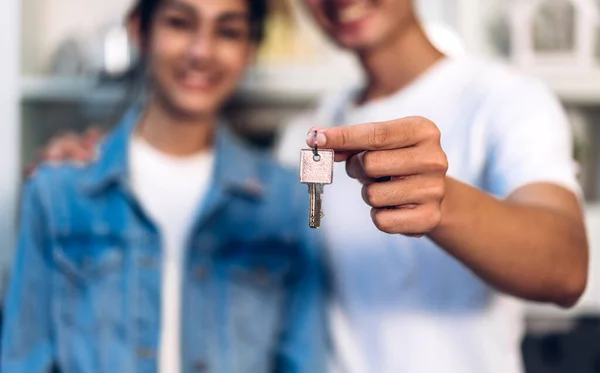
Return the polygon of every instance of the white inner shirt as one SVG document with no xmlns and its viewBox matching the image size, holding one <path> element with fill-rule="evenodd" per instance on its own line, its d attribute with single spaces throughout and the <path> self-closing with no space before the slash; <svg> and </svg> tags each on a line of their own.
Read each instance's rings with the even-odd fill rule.
<svg viewBox="0 0 600 373">
<path fill-rule="evenodd" d="M 214 156 L 212 152 L 204 152 L 184 157 L 176 157 L 158 151 L 138 136 L 133 137 L 130 148 L 130 175 L 133 191 L 145 211 L 156 225 L 161 235 L 163 266 L 161 310 L 161 323 L 159 357 L 159 373 L 181 373 L 181 297 L 183 262 L 188 235 L 201 202 L 208 189 L 212 174 Z"/>
<path fill-rule="evenodd" d="M 520 345 L 523 332 L 522 302 L 496 292 L 464 266 L 427 238 L 415 239 L 382 233 L 375 228 L 370 218 L 370 208 L 362 201 L 360 184 L 347 176 L 343 164 L 337 164 L 334 173 L 334 183 L 325 189 L 323 230 L 328 241 L 337 297 L 331 320 L 335 344 L 343 372 L 412 373 L 522 373 Z M 283 162 L 298 165 L 298 148 L 305 147 L 306 132 L 313 126 L 324 127 L 382 121 L 417 115 L 431 119 L 441 130 L 443 148 L 448 155 L 450 176 L 502 198 L 522 186 L 537 182 L 552 182 L 579 193 L 572 156 L 571 134 L 567 119 L 559 103 L 546 87 L 536 81 L 523 77 L 500 65 L 470 58 L 444 59 L 404 89 L 391 96 L 358 107 L 353 103 L 358 89 L 352 88 L 327 98 L 317 111 L 290 123 L 282 136 L 278 153 Z"/>
</svg>

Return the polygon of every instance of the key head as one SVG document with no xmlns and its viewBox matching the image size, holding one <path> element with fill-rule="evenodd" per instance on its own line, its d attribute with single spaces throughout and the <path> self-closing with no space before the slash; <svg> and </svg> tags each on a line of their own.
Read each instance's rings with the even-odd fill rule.
<svg viewBox="0 0 600 373">
<path fill-rule="evenodd" d="M 318 149 L 318 156 L 315 157 L 314 150 L 312 149 L 301 149 L 300 178 L 301 183 L 330 184 L 333 182 L 334 152 L 333 150 L 325 149 Z"/>
</svg>

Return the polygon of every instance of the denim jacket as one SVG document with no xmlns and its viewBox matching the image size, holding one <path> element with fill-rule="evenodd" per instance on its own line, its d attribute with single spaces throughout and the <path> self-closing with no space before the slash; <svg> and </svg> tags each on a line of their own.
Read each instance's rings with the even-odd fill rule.
<svg viewBox="0 0 600 373">
<path fill-rule="evenodd" d="M 35 373 L 48 372 L 77 373 L 156 372 L 161 318 L 161 239 L 156 227 L 144 213 L 131 191 L 128 178 L 128 144 L 140 112 L 132 109 L 101 146 L 97 160 L 89 165 L 43 166 L 27 183 L 24 194 L 18 247 L 5 306 L 5 325 L 2 337 L 1 367 L 3 373 Z M 194 226 L 189 235 L 182 284 L 182 373 L 203 372 L 233 373 L 294 372 L 318 373 L 324 371 L 325 339 L 324 305 L 319 237 L 307 227 L 307 190 L 300 185 L 297 178 L 268 157 L 245 146 L 226 129 L 220 128 L 217 135 L 215 171 L 206 199 L 199 207 Z"/>
</svg>

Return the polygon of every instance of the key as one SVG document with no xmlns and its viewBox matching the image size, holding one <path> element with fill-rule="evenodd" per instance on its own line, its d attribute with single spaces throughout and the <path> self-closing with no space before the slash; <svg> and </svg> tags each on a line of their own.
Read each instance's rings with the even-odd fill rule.
<svg viewBox="0 0 600 373">
<path fill-rule="evenodd" d="M 305 149 L 301 150 L 300 177 L 301 183 L 307 184 L 310 197 L 309 216 L 309 228 L 320 228 L 322 218 L 324 217 L 322 210 L 322 198 L 324 191 L 324 185 L 331 184 L 333 181 L 334 151 L 327 149 Z"/>
</svg>

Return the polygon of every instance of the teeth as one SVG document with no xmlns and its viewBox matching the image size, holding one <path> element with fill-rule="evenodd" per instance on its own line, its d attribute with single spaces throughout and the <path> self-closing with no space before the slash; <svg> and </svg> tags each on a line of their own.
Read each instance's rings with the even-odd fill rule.
<svg viewBox="0 0 600 373">
<path fill-rule="evenodd" d="M 210 83 L 210 78 L 207 76 L 200 76 L 196 75 L 198 76 L 188 76 L 184 78 L 185 83 L 191 85 L 204 85 Z"/>
<path fill-rule="evenodd" d="M 367 14 L 368 8 L 364 2 L 358 2 L 346 7 L 338 11 L 338 15 L 339 21 L 344 22 L 352 22 L 358 20 L 362 18 Z"/>
</svg>

